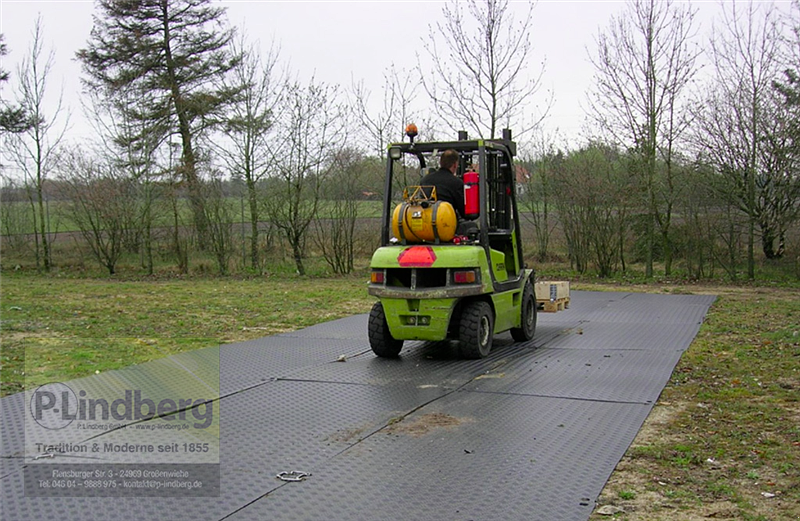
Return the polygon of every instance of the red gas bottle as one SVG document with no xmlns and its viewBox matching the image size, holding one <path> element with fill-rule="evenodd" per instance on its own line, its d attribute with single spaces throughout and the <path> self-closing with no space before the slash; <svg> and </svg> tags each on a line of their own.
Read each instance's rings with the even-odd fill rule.
<svg viewBox="0 0 800 521">
<path fill-rule="evenodd" d="M 465 218 L 471 220 L 476 218 L 480 215 L 479 192 L 479 173 L 472 171 L 463 173 L 465 206 Z"/>
</svg>

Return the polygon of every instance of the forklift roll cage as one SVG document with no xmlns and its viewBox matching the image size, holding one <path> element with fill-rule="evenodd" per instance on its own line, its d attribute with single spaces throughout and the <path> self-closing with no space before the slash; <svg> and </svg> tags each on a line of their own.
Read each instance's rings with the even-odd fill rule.
<svg viewBox="0 0 800 521">
<path fill-rule="evenodd" d="M 381 246 L 391 246 L 392 228 L 391 224 L 393 203 L 394 171 L 398 160 L 407 155 L 413 155 L 418 159 L 421 176 L 427 167 L 426 156 L 451 149 L 459 152 L 459 165 L 457 173 L 461 178 L 471 164 L 470 158 L 477 155 L 478 160 L 480 213 L 477 219 L 479 226 L 477 244 L 481 245 L 491 266 L 491 249 L 506 252 L 508 280 L 497 281 L 493 268 L 489 270 L 495 291 L 506 291 L 519 287 L 520 280 L 524 275 L 524 269 L 516 195 L 516 174 L 513 164 L 513 158 L 516 153 L 516 144 L 511 139 L 511 131 L 504 128 L 502 139 L 468 139 L 466 132 L 459 132 L 459 140 L 447 142 L 426 142 L 396 143 L 389 145 L 383 205 L 381 240 Z"/>
</svg>

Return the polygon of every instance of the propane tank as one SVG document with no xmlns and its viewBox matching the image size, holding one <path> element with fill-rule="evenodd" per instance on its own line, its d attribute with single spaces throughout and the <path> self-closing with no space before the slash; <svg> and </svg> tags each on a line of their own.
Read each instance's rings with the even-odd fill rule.
<svg viewBox="0 0 800 521">
<path fill-rule="evenodd" d="M 465 211 L 464 217 L 467 219 L 472 220 L 478 217 L 480 213 L 479 194 L 479 174 L 473 171 L 469 171 L 464 173 L 463 177 L 464 185 Z"/>
<path fill-rule="evenodd" d="M 435 242 L 451 242 L 456 232 L 457 218 L 455 210 L 449 202 L 439 200 L 421 202 L 409 201 L 398 204 L 394 210 L 392 218 L 392 229 L 394 236 L 406 243 Z"/>
</svg>

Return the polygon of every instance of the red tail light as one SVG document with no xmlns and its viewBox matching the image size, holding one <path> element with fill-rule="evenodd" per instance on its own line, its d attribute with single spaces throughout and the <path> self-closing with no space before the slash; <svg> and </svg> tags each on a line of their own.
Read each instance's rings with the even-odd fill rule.
<svg viewBox="0 0 800 521">
<path fill-rule="evenodd" d="M 458 271 L 454 272 L 454 282 L 457 284 L 463 284 L 474 283 L 477 279 L 476 274 L 474 270 L 467 270 L 463 271 Z"/>
</svg>

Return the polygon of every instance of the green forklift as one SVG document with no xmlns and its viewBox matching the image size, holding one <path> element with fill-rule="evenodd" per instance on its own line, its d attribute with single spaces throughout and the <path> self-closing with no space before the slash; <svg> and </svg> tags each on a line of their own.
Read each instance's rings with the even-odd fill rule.
<svg viewBox="0 0 800 521">
<path fill-rule="evenodd" d="M 516 341 L 530 341 L 535 333 L 538 306 L 534 286 L 534 273 L 524 265 L 517 202 L 516 170 L 514 164 L 516 145 L 508 129 L 503 130 L 501 139 L 469 139 L 466 132 L 460 130 L 457 141 L 433 142 L 413 142 L 418 130 L 412 124 L 405 130 L 410 141 L 388 145 L 381 231 L 381 245 L 372 256 L 368 293 L 378 298 L 370 313 L 368 327 L 369 344 L 377 357 L 398 358 L 405 340 L 441 341 L 455 340 L 462 357 L 472 359 L 484 358 L 491 352 L 494 335 L 508 331 Z M 465 183 L 465 214 L 459 221 L 450 203 L 436 199 L 435 187 L 419 186 L 421 177 L 438 164 L 438 155 L 447 150 L 455 150 L 459 155 L 457 173 Z"/>
</svg>

